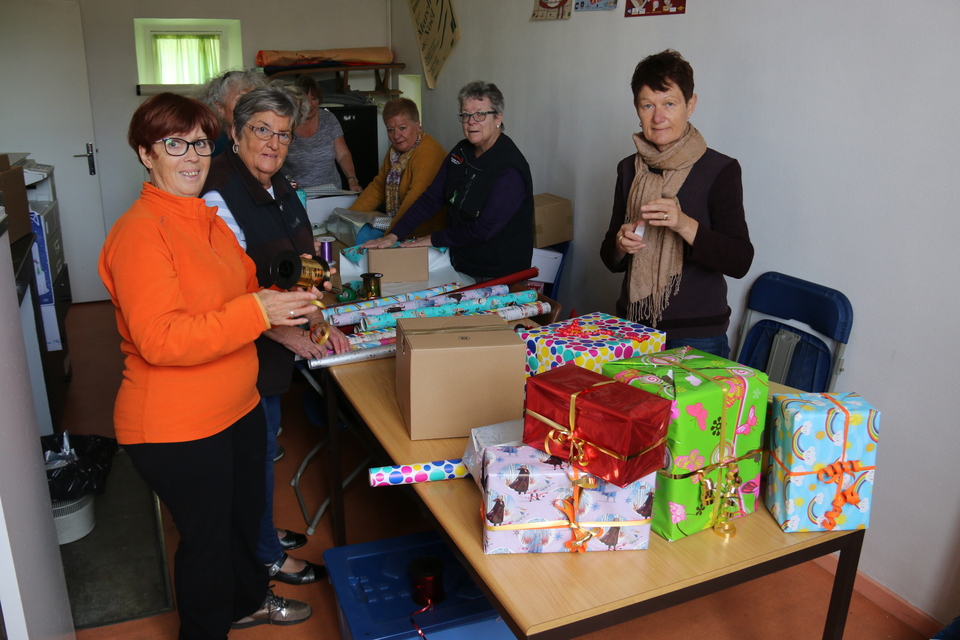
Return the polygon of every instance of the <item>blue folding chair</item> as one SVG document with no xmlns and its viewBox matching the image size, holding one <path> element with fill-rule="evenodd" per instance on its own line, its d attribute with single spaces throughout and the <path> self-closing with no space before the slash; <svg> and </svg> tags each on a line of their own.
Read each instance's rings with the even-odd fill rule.
<svg viewBox="0 0 960 640">
<path fill-rule="evenodd" d="M 741 347 L 737 357 L 739 363 L 764 371 L 768 374 L 770 381 L 810 392 L 830 392 L 834 390 L 837 379 L 844 367 L 844 351 L 852 328 L 853 310 L 848 298 L 839 291 L 777 272 L 768 272 L 761 275 L 752 286 L 740 330 Z M 778 320 L 762 319 L 754 322 L 754 314 L 762 314 L 780 319 L 801 322 L 835 342 L 832 352 L 823 340 L 809 332 Z"/>
</svg>

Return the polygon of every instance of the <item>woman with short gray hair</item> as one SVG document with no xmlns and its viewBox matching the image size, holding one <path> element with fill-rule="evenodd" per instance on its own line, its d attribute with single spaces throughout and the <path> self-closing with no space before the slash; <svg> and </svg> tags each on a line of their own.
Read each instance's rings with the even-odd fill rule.
<svg viewBox="0 0 960 640">
<path fill-rule="evenodd" d="M 423 237 L 406 240 L 402 246 L 425 246 L 450 247 L 451 261 L 456 270 L 479 282 L 508 275 L 530 268 L 533 250 L 533 202 L 532 179 L 528 163 L 513 141 L 503 133 L 503 95 L 495 84 L 479 81 L 466 84 L 458 94 L 460 111 L 457 115 L 465 136 L 448 155 L 431 185 L 417 200 L 390 232 L 382 238 L 365 243 L 364 247 L 382 248 L 391 246 L 447 206 L 447 227 Z"/>
<path fill-rule="evenodd" d="M 270 269 L 271 262 L 281 251 L 293 250 L 299 255 L 314 253 L 312 229 L 306 212 L 294 189 L 280 171 L 301 116 L 298 93 L 287 85 L 277 84 L 252 91 L 241 97 L 233 112 L 235 142 L 232 147 L 214 161 L 201 193 L 209 206 L 218 206 L 217 214 L 225 221 L 256 266 L 257 280 L 266 288 L 273 284 Z M 257 386 L 267 421 L 267 507 L 263 515 L 257 558 L 267 566 L 272 579 L 291 584 L 308 584 L 326 576 L 324 566 L 288 556 L 285 552 L 305 545 L 305 535 L 273 527 L 273 462 L 281 457 L 276 437 L 280 426 L 280 397 L 291 385 L 295 355 L 308 359 L 321 358 L 330 351 L 343 352 L 349 345 L 340 331 L 332 331 L 329 341 L 323 345 L 314 344 L 307 329 L 318 321 L 319 312 L 305 318 L 308 325 L 277 327 L 265 332 L 255 343 L 260 364 Z"/>
<path fill-rule="evenodd" d="M 207 105 L 221 120 L 221 133 L 216 142 L 213 157 L 219 156 L 233 139 L 233 110 L 240 97 L 253 90 L 266 86 L 267 82 L 263 73 L 255 70 L 231 70 L 211 79 L 201 88 L 196 97 L 200 101 Z"/>
</svg>

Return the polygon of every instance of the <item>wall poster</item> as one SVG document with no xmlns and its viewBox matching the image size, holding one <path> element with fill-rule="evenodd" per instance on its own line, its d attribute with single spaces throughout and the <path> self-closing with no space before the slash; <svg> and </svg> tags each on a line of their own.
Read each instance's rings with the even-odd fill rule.
<svg viewBox="0 0 960 640">
<path fill-rule="evenodd" d="M 534 8 L 532 16 L 532 20 L 563 19 L 570 19 L 572 0 L 534 0 Z"/>
<path fill-rule="evenodd" d="M 656 15 L 663 15 L 684 14 L 686 7 L 686 0 L 626 0 L 625 17 L 634 17 Z"/>
<path fill-rule="evenodd" d="M 616 9 L 617 4 L 617 0 L 576 0 L 574 4 L 574 10 L 578 12 L 582 11 L 601 10 L 607 10 Z"/>
<path fill-rule="evenodd" d="M 454 14 L 452 0 L 408 0 L 413 21 L 427 87 L 434 90 L 437 78 L 447 58 L 460 37 L 459 26 Z"/>
</svg>

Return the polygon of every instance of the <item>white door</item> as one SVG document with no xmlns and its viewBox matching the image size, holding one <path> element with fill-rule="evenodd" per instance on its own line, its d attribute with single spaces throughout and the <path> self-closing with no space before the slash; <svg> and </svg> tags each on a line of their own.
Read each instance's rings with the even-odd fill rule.
<svg viewBox="0 0 960 640">
<path fill-rule="evenodd" d="M 83 302 L 108 299 L 108 295 L 97 274 L 97 260 L 106 235 L 101 198 L 99 176 L 90 174 L 87 158 L 73 156 L 87 153 L 87 144 L 95 144 L 79 3 L 75 0 L 0 0 L 0 152 L 29 152 L 32 160 L 54 166 L 54 178 L 60 210 L 64 249 L 74 302 Z"/>
</svg>

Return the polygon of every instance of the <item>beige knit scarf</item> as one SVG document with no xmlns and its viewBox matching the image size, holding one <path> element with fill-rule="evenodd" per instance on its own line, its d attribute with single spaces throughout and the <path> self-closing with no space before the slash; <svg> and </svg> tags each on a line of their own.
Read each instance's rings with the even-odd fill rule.
<svg viewBox="0 0 960 640">
<path fill-rule="evenodd" d="M 391 147 L 390 152 L 391 167 L 388 172 L 385 182 L 385 210 L 387 215 L 394 218 L 398 212 L 400 206 L 399 187 L 402 176 L 415 150 L 420 143 L 424 134 L 421 128 L 416 142 L 411 148 L 402 154 Z"/>
<path fill-rule="evenodd" d="M 645 225 L 643 237 L 646 247 L 633 255 L 629 268 L 630 282 L 628 318 L 632 321 L 644 320 L 656 327 L 669 303 L 669 297 L 679 292 L 683 261 L 683 239 L 676 233 L 662 226 Z M 633 138 L 638 152 L 636 159 L 636 174 L 629 193 L 626 216 L 626 222 L 643 222 L 640 206 L 658 198 L 675 198 L 693 166 L 707 149 L 703 136 L 689 123 L 685 132 L 677 142 L 662 152 L 646 140 L 641 133 L 634 134 Z M 663 174 L 653 173 L 649 169 L 659 169 Z"/>
</svg>

